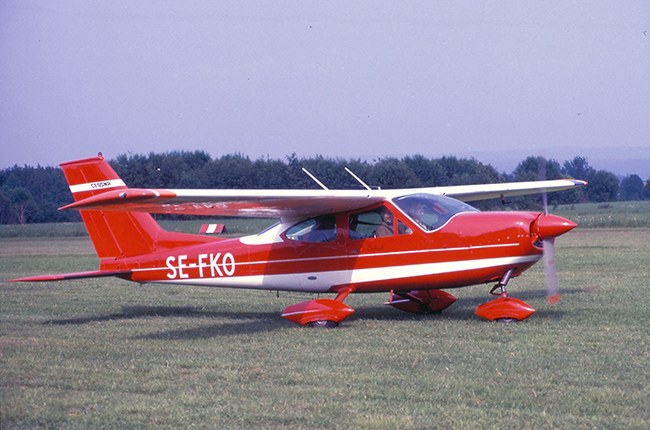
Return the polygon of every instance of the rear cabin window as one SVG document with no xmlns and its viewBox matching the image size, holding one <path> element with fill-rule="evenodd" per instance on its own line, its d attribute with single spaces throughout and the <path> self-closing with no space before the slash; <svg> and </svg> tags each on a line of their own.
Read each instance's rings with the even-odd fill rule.
<svg viewBox="0 0 650 430">
<path fill-rule="evenodd" d="M 291 240 L 316 243 L 331 242 L 335 240 L 336 236 L 336 226 L 335 217 L 330 215 L 326 215 L 320 217 L 312 218 L 299 223 L 289 228 L 286 232 L 286 237 Z"/>
<path fill-rule="evenodd" d="M 353 240 L 363 239 L 375 237 L 375 233 L 376 231 L 382 223 L 382 217 L 380 214 L 379 210 L 375 210 L 352 215 L 349 218 L 349 237 Z"/>
</svg>

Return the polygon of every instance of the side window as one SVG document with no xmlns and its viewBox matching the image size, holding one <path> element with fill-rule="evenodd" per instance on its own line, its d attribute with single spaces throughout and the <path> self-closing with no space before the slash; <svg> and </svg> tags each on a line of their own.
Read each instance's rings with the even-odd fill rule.
<svg viewBox="0 0 650 430">
<path fill-rule="evenodd" d="M 394 218 L 393 213 L 384 207 L 373 210 L 356 214 L 349 217 L 349 236 L 351 240 L 365 239 L 375 237 L 393 236 L 394 232 Z"/>
<path fill-rule="evenodd" d="M 413 231 L 401 221 L 399 219 L 398 221 L 398 234 L 401 235 L 409 235 L 413 233 Z"/>
<path fill-rule="evenodd" d="M 306 220 L 289 228 L 286 232 L 286 237 L 289 239 L 298 241 L 318 243 L 335 241 L 336 235 L 335 216 L 328 215 Z"/>
</svg>

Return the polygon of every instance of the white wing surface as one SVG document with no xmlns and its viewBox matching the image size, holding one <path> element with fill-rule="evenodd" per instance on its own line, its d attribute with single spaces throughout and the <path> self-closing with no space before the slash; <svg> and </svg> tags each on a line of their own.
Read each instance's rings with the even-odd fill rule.
<svg viewBox="0 0 650 430">
<path fill-rule="evenodd" d="M 586 186 L 587 182 L 581 180 L 567 179 L 555 180 L 490 184 L 474 185 L 467 185 L 435 188 L 435 194 L 441 194 L 467 202 L 486 199 L 506 197 L 567 190 Z"/>
</svg>

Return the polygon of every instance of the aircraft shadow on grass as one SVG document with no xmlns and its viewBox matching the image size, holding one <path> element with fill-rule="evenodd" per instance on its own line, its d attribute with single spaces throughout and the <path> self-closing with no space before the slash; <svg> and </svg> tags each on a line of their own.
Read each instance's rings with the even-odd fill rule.
<svg viewBox="0 0 650 430">
<path fill-rule="evenodd" d="M 197 307 L 137 306 L 122 307 L 122 311 L 111 314 L 45 321 L 42 325 L 80 325 L 106 321 L 127 320 L 147 318 L 164 318 L 177 317 L 202 319 L 206 318 L 235 320 L 236 322 L 221 324 L 217 324 L 207 327 L 199 327 L 195 329 L 180 330 L 142 336 L 141 338 L 180 339 L 205 338 L 263 331 L 269 331 L 293 326 L 287 321 L 279 318 L 276 311 L 262 312 L 213 311 Z"/>
<path fill-rule="evenodd" d="M 139 339 L 206 339 L 218 337 L 288 329 L 295 327 L 290 322 L 278 317 L 277 311 L 261 312 L 217 311 L 196 307 L 159 306 L 126 306 L 121 311 L 112 314 L 45 321 L 42 325 L 80 325 L 98 322 L 150 318 L 165 318 L 176 317 L 206 319 L 226 319 L 232 321 L 212 325 L 180 330 L 175 330 L 138 336 Z M 478 319 L 473 313 L 477 306 L 490 300 L 484 296 L 474 298 L 465 298 L 455 303 L 454 307 L 442 313 L 424 315 L 393 311 L 386 306 L 359 307 L 349 320 L 408 321 L 423 321 L 441 319 L 465 321 Z M 537 318 L 560 318 L 567 312 L 563 310 L 553 308 L 538 310 L 535 314 Z M 517 298 L 530 299 L 544 299 L 545 291 L 531 290 L 517 293 Z M 562 290 L 563 295 L 581 294 L 588 291 L 584 289 Z"/>
<path fill-rule="evenodd" d="M 486 322 L 476 316 L 474 312 L 478 306 L 489 301 L 494 299 L 494 296 L 487 295 L 468 298 L 463 298 L 454 303 L 451 307 L 440 313 L 426 314 L 413 314 L 389 309 L 385 306 L 361 307 L 357 308 L 355 313 L 349 318 L 350 322 L 354 319 L 365 319 L 385 321 L 389 320 L 394 321 L 422 321 L 438 319 L 461 321 L 475 321 L 483 323 Z M 560 318 L 569 312 L 556 306 L 541 309 L 537 309 L 533 317 L 539 319 Z M 547 293 L 543 290 L 530 290 L 517 292 L 512 296 L 521 300 L 545 300 Z M 579 294 L 588 293 L 587 289 L 565 289 L 561 290 L 562 296 L 568 297 L 575 294 Z"/>
</svg>

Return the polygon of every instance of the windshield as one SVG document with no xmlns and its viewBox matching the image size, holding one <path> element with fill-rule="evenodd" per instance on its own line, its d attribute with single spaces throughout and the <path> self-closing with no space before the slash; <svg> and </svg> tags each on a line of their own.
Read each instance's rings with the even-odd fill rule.
<svg viewBox="0 0 650 430">
<path fill-rule="evenodd" d="M 428 194 L 413 194 L 394 199 L 393 203 L 406 214 L 410 217 L 410 219 L 426 231 L 430 231 L 435 230 L 443 226 L 450 218 L 459 213 L 466 212 L 477 212 L 477 209 L 470 205 L 458 200 L 443 196 Z"/>
</svg>

